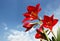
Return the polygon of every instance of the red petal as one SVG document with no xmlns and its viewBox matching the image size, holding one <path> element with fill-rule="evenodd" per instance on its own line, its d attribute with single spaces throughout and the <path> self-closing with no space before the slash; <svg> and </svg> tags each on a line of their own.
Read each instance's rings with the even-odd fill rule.
<svg viewBox="0 0 60 41">
<path fill-rule="evenodd" d="M 25 32 L 29 31 L 31 28 L 27 29 L 26 28 Z"/>
<path fill-rule="evenodd" d="M 35 11 L 35 7 L 33 6 L 28 6 L 27 8 L 28 12 L 30 12 Z"/>
<path fill-rule="evenodd" d="M 42 10 L 40 7 L 38 10 L 38 12 Z"/>
<path fill-rule="evenodd" d="M 37 4 L 36 7 L 38 10 L 40 6 L 40 4 Z"/>
<path fill-rule="evenodd" d="M 53 19 L 54 15 L 53 16 L 52 14 L 51 19 Z"/>
<path fill-rule="evenodd" d="M 34 25 L 34 24 L 27 22 L 25 23 L 24 23 L 23 27 L 26 28 L 26 31 L 30 30 Z"/>
<path fill-rule="evenodd" d="M 53 27 L 58 21 L 58 19 L 54 19 L 53 22 Z"/>
<path fill-rule="evenodd" d="M 30 24 L 31 23 L 27 22 L 25 23 L 24 23 L 23 27 L 26 28 L 30 28 Z"/>
<path fill-rule="evenodd" d="M 26 22 L 27 20 L 31 20 L 32 22 L 33 18 L 26 18 L 22 21 L 23 23 Z"/>
<path fill-rule="evenodd" d="M 41 25 L 41 26 L 38 30 L 41 32 L 43 32 L 42 27 L 43 29 L 43 25 Z"/>
<path fill-rule="evenodd" d="M 40 34 L 38 33 L 36 33 L 35 38 L 38 38 L 36 39 L 40 38 Z"/>
<path fill-rule="evenodd" d="M 46 20 L 50 18 L 46 15 L 44 15 L 44 21 L 48 21 L 49 20 Z"/>
<path fill-rule="evenodd" d="M 29 13 L 22 14 L 26 17 L 30 17 L 31 14 L 30 13 Z"/>
<path fill-rule="evenodd" d="M 38 19 L 39 18 L 32 15 L 30 16 L 26 16 L 26 18 L 21 22 L 24 22 L 30 20 L 30 21 Z"/>
<path fill-rule="evenodd" d="M 52 32 L 53 27 L 54 26 L 50 26 L 49 28 Z"/>
</svg>

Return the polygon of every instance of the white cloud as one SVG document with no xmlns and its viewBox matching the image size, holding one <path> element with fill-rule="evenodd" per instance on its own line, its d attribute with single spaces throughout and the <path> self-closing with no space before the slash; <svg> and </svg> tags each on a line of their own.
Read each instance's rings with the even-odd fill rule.
<svg viewBox="0 0 60 41">
<path fill-rule="evenodd" d="M 5 30 L 9 29 L 8 28 L 6 23 L 2 23 L 2 25 L 4 29 Z"/>
<path fill-rule="evenodd" d="M 29 34 L 29 32 L 26 32 L 14 30 L 10 30 L 11 32 L 8 36 L 8 40 L 11 41 L 40 41 L 36 39 L 35 40 L 34 35 L 32 36 Z M 33 37 L 33 39 L 31 38 L 32 37 Z"/>
<path fill-rule="evenodd" d="M 8 41 L 41 41 L 39 39 L 35 39 L 35 33 L 34 35 L 29 33 L 33 33 L 35 30 L 33 27 L 31 30 L 27 32 L 15 30 L 11 30 L 10 28 L 9 32 L 10 31 L 8 36 L 7 37 Z M 55 36 L 57 33 L 56 29 L 58 24 L 56 26 L 55 25 L 53 29 Z M 49 37 L 51 36 L 50 34 Z M 55 29 L 55 27 L 56 27 L 56 28 Z"/>
</svg>

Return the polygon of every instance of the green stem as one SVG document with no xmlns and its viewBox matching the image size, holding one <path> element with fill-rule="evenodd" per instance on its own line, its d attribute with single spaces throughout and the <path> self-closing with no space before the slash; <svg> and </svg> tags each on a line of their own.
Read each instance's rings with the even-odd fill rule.
<svg viewBox="0 0 60 41">
<path fill-rule="evenodd" d="M 45 32 L 44 28 L 43 30 L 44 35 L 45 34 L 47 41 L 50 41 L 46 33 Z"/>
<path fill-rule="evenodd" d="M 43 32 L 47 39 L 47 41 L 50 41 L 45 31 L 44 32 L 44 28 L 43 27 Z M 42 20 L 38 18 L 38 19 L 40 22 L 41 25 L 42 22 L 41 21 Z"/>
</svg>

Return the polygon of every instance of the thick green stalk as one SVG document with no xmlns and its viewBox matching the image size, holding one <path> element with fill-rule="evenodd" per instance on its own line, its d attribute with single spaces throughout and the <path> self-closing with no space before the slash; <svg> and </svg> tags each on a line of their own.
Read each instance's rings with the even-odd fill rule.
<svg viewBox="0 0 60 41">
<path fill-rule="evenodd" d="M 47 41 L 50 41 L 44 29 L 43 27 L 43 33 L 45 34 Z"/>
<path fill-rule="evenodd" d="M 50 41 L 44 29 L 43 27 L 43 32 L 46 37 L 47 41 Z M 38 19 L 40 22 L 41 25 L 42 23 L 40 18 L 39 17 Z M 41 39 L 41 41 L 42 41 L 42 40 Z"/>
</svg>

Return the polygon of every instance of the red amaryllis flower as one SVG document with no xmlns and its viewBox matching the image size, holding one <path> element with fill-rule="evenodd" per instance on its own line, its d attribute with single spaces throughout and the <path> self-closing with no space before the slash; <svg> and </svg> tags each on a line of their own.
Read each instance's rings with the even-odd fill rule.
<svg viewBox="0 0 60 41">
<path fill-rule="evenodd" d="M 40 6 L 39 8 L 40 4 L 35 5 L 37 6 L 28 6 L 27 9 L 28 12 L 27 12 L 23 14 L 25 17 L 26 18 L 22 21 L 24 22 L 28 20 L 34 20 L 38 19 L 38 12 L 41 11 L 41 10 Z"/>
<path fill-rule="evenodd" d="M 35 24 L 27 22 L 25 23 L 24 23 L 23 27 L 27 29 L 24 31 L 29 31 Z"/>
<path fill-rule="evenodd" d="M 46 39 L 46 37 L 44 33 L 40 31 L 40 29 L 35 30 L 37 31 L 36 35 L 35 36 L 36 39 L 40 39 L 39 38 L 47 40 Z M 43 28 L 42 27 L 42 29 L 43 29 Z"/>
<path fill-rule="evenodd" d="M 42 20 L 43 22 L 43 26 L 50 29 L 51 31 L 53 27 L 58 21 L 58 19 L 54 19 L 53 16 L 55 15 L 50 16 L 44 15 L 44 19 Z"/>
</svg>

